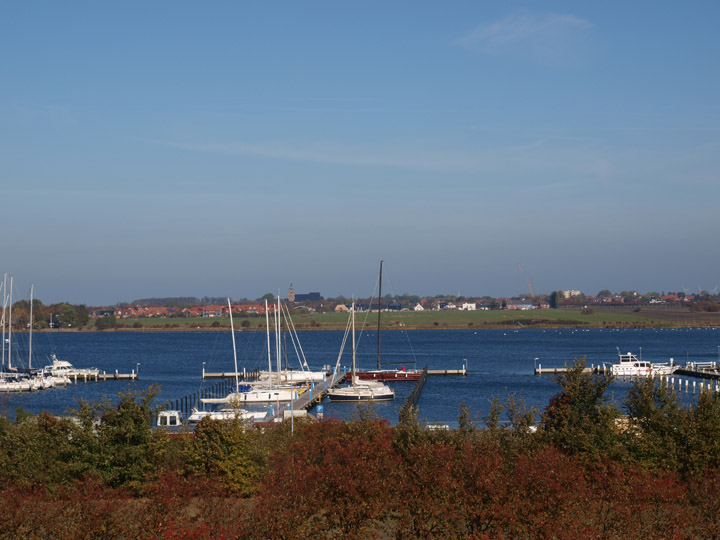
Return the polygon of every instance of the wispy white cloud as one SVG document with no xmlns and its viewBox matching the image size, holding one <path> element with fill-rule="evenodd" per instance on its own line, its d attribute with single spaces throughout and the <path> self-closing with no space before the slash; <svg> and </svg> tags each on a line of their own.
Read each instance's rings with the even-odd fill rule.
<svg viewBox="0 0 720 540">
<path fill-rule="evenodd" d="M 509 15 L 503 19 L 478 26 L 468 34 L 458 40 L 458 44 L 476 53 L 494 55 L 528 57 L 541 63 L 566 65 L 575 63 L 581 59 L 587 32 L 593 26 L 589 21 L 570 14 L 538 13 L 527 11 L 520 11 Z"/>
<path fill-rule="evenodd" d="M 239 142 L 212 144 L 163 141 L 152 141 L 165 146 L 194 151 L 242 155 L 293 161 L 351 166 L 374 166 L 452 172 L 466 172 L 476 170 L 477 166 L 476 160 L 460 153 L 447 154 L 441 153 L 429 153 L 407 149 L 392 149 L 370 148 L 326 142 L 304 143 L 287 143 L 279 142 L 257 143 L 243 143 Z"/>
<path fill-rule="evenodd" d="M 469 175 L 478 182 L 495 180 L 502 178 L 516 185 L 538 186 L 551 178 L 554 185 L 558 176 L 589 181 L 596 178 L 612 178 L 612 167 L 609 162 L 602 166 L 597 165 L 605 159 L 595 146 L 569 142 L 561 142 L 547 139 L 521 144 L 478 148 L 474 151 L 422 146 L 391 146 L 383 147 L 342 144 L 335 142 L 273 142 L 251 143 L 242 142 L 216 143 L 161 141 L 147 141 L 165 146 L 195 152 L 216 153 L 290 161 L 336 165 L 343 167 L 372 167 L 424 171 L 432 173 Z"/>
</svg>

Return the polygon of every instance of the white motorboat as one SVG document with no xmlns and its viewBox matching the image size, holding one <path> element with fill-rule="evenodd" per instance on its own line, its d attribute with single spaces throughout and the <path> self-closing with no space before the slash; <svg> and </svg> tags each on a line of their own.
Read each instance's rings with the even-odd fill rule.
<svg viewBox="0 0 720 540">
<path fill-rule="evenodd" d="M 194 408 L 188 419 L 188 424 L 197 423 L 206 418 L 222 421 L 231 421 L 237 419 L 247 421 L 260 421 L 266 418 L 268 411 L 251 411 L 240 408 L 235 408 L 230 407 L 216 410 L 206 411 L 200 411 Z"/>
<path fill-rule="evenodd" d="M 43 372 L 47 375 L 55 377 L 66 377 L 70 379 L 76 376 L 79 377 L 94 377 L 98 375 L 100 370 L 96 368 L 75 368 L 70 362 L 63 360 L 59 360 L 55 354 L 51 354 L 52 364 L 48 365 L 43 368 Z"/>
<path fill-rule="evenodd" d="M 672 357 L 668 363 L 653 363 L 639 359 L 635 355 L 630 352 L 623 354 L 618 351 L 618 363 L 611 365 L 611 374 L 617 377 L 639 377 L 666 376 L 671 374 L 680 367 L 674 363 Z"/>
</svg>

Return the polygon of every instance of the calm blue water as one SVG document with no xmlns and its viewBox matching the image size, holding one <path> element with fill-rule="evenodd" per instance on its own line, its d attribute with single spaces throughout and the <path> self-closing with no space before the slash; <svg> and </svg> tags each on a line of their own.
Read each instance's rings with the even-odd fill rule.
<svg viewBox="0 0 720 540">
<path fill-rule="evenodd" d="M 612 363 L 616 360 L 616 345 L 624 352 L 631 351 L 649 361 L 664 362 L 673 356 L 677 362 L 718 360 L 720 329 L 685 329 L 669 330 L 643 329 L 543 330 L 521 329 L 517 330 L 443 330 L 389 331 L 382 334 L 383 361 L 411 364 L 416 357 L 418 366 L 433 369 L 459 369 L 467 359 L 468 377 L 429 377 L 419 401 L 421 419 L 435 422 L 456 424 L 460 404 L 465 403 L 474 413 L 487 414 L 492 396 L 504 397 L 514 393 L 527 404 L 542 409 L 559 389 L 551 376 L 533 376 L 534 358 L 545 367 L 560 367 L 580 356 L 586 356 L 588 364 Z M 79 367 L 97 367 L 105 371 L 129 373 L 139 364 L 140 380 L 81 384 L 36 393 L 0 395 L 0 413 L 12 414 L 18 406 L 35 413 L 45 410 L 57 415 L 64 414 L 81 399 L 96 401 L 105 395 L 114 396 L 120 391 L 143 389 L 155 382 L 162 386 L 159 402 L 174 400 L 214 383 L 200 378 L 204 362 L 206 371 L 233 371 L 232 343 L 228 331 L 215 333 L 204 332 L 37 333 L 33 340 L 33 366 L 48 364 L 51 352 Z M 328 364 L 335 365 L 342 340 L 341 331 L 300 331 L 300 341 L 311 369 Z M 266 336 L 257 332 L 237 332 L 236 337 L 240 368 L 267 368 Z M 414 383 L 394 383 L 397 398 L 394 402 L 373 404 L 375 412 L 395 423 L 399 409 L 412 389 Z M 375 368 L 377 335 L 373 332 L 358 337 L 358 368 Z M 347 417 L 357 412 L 357 404 L 325 402 L 323 406 L 325 416 Z M 611 389 L 611 398 L 619 403 L 630 383 L 615 382 Z M 349 367 L 351 361 L 348 346 L 340 365 Z M 28 347 L 18 335 L 17 353 Z M 291 366 L 296 363 L 291 353 Z"/>
</svg>

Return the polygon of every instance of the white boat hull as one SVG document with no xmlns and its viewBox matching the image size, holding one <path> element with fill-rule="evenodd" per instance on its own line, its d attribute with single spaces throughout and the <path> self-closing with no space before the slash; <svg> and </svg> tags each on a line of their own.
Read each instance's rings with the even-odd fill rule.
<svg viewBox="0 0 720 540">
<path fill-rule="evenodd" d="M 382 384 L 372 385 L 364 385 L 358 385 L 338 388 L 328 392 L 328 396 L 331 401 L 383 401 L 392 400 L 396 397 L 394 391 L 387 386 Z"/>
</svg>

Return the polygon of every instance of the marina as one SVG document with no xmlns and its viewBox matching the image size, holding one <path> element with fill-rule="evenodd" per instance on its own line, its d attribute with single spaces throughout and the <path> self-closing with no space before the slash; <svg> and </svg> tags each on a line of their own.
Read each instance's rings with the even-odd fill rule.
<svg viewBox="0 0 720 540">
<path fill-rule="evenodd" d="M 687 395 L 692 396 L 692 380 L 696 381 L 697 392 L 702 378 L 716 379 L 710 363 L 717 362 L 720 329 L 698 329 L 496 330 L 397 330 L 383 333 L 384 350 L 393 361 L 408 361 L 405 345 L 409 337 L 421 366 L 428 365 L 428 378 L 417 400 L 420 419 L 431 423 L 456 426 L 460 406 L 464 404 L 475 413 L 486 414 L 494 395 L 502 399 L 514 393 L 525 404 L 542 410 L 559 388 L 551 376 L 535 376 L 533 367 L 540 366 L 542 370 L 561 370 L 575 358 L 585 356 L 588 366 L 600 366 L 616 361 L 616 345 L 627 351 L 642 346 L 643 358 L 660 362 L 672 357 L 696 364 L 690 374 L 681 369 L 672 375 L 677 379 L 689 380 Z M 41 392 L 0 394 L 0 410 L 11 415 L 19 407 L 34 414 L 44 411 L 63 416 L 82 399 L 92 402 L 128 391 L 141 391 L 154 384 L 161 386 L 156 404 L 189 411 L 194 407 L 201 407 L 200 398 L 227 395 L 234 382 L 232 345 L 227 331 L 214 332 L 163 332 L 55 333 L 51 341 L 41 334 L 34 347 L 38 358 L 47 358 L 56 350 L 59 357 L 71 359 L 74 365 L 94 366 L 107 374 L 103 384 L 74 384 Z M 335 364 L 342 339 L 342 331 L 299 331 L 299 335 L 310 366 L 317 368 Z M 238 373 L 259 371 L 267 367 L 266 337 L 262 332 L 241 332 L 236 335 L 240 363 Z M 397 424 L 402 407 L 415 386 L 404 382 L 392 385 L 397 397 L 394 401 L 372 403 L 373 414 Z M 369 333 L 358 339 L 358 368 L 375 367 L 375 334 Z M 357 414 L 357 405 L 331 402 L 321 398 L 323 418 L 350 418 Z M 620 404 L 630 384 L 619 379 L 611 385 L 613 399 Z M 130 374 L 141 363 L 142 377 L 132 380 L 115 379 L 114 374 Z M 202 379 L 203 363 L 207 373 L 233 372 L 232 378 Z M 338 374 L 343 375 L 350 371 L 349 362 L 343 360 Z M 310 414 L 319 414 L 315 404 L 308 409 Z"/>
</svg>

